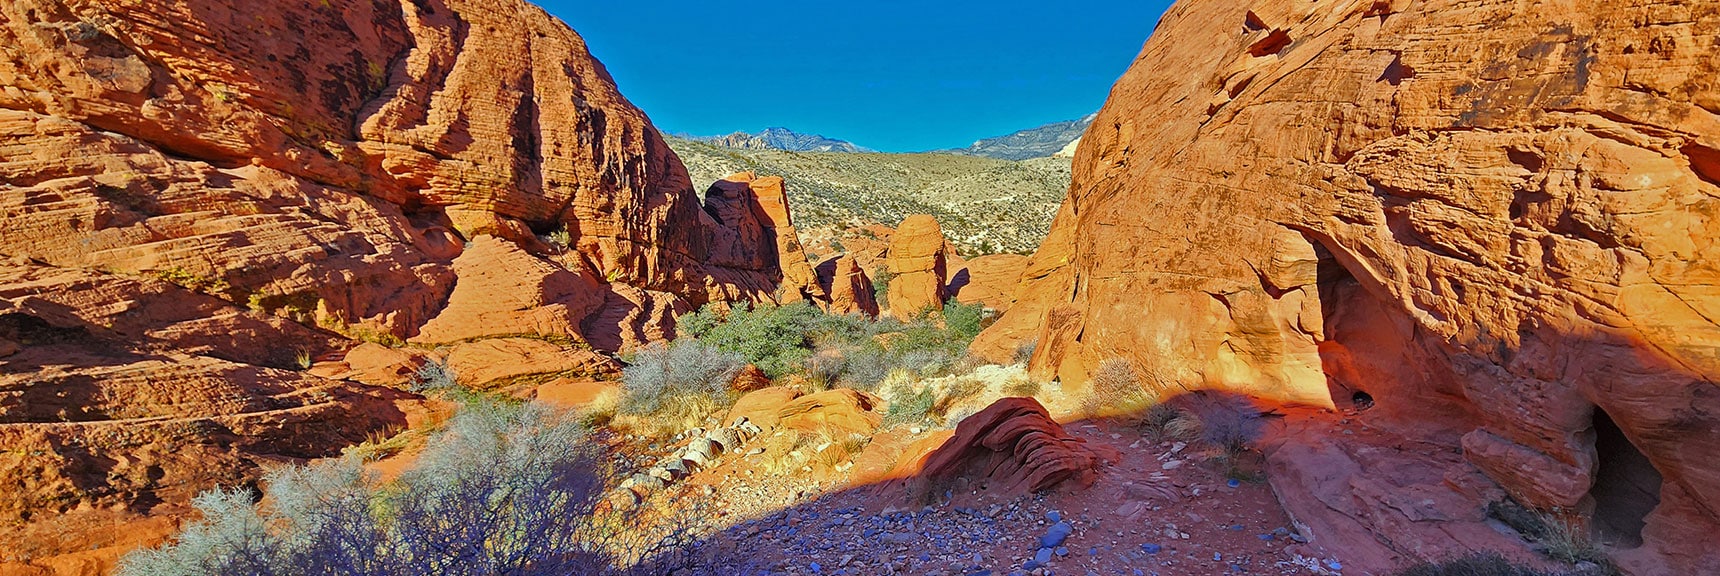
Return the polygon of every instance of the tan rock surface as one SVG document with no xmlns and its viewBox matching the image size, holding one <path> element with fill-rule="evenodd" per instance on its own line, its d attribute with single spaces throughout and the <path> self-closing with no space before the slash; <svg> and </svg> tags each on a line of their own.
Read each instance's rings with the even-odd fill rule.
<svg viewBox="0 0 1720 576">
<path fill-rule="evenodd" d="M 827 311 L 833 314 L 863 314 L 876 317 L 880 311 L 876 299 L 872 280 L 861 267 L 857 259 L 849 255 L 844 255 L 830 261 L 829 290 L 830 300 Z"/>
<path fill-rule="evenodd" d="M 846 435 L 870 435 L 879 425 L 882 419 L 882 400 L 865 392 L 842 388 L 828 390 L 799 397 L 778 406 L 777 415 L 781 426 L 808 433 L 823 434 L 831 438 L 841 439 Z"/>
<path fill-rule="evenodd" d="M 760 177 L 750 172 L 741 172 L 717 181 L 705 192 L 705 211 L 713 216 L 719 226 L 713 238 L 711 263 L 722 267 L 776 275 L 777 289 L 775 299 L 780 302 L 807 301 L 823 304 L 829 298 L 820 284 L 792 221 L 783 179 L 777 176 Z"/>
<path fill-rule="evenodd" d="M 764 429 L 774 429 L 781 421 L 780 409 L 803 395 L 798 389 L 780 386 L 772 386 L 746 393 L 739 398 L 723 419 L 723 424 L 728 425 L 741 418 L 745 418 Z"/>
<path fill-rule="evenodd" d="M 1720 571 L 1720 552 L 1701 544 L 1720 528 L 1720 327 L 1716 322 L 1720 224 L 1720 94 L 1712 31 L 1720 28 L 1720 6 L 1603 1 L 1525 9 L 1512 2 L 1180 3 L 1167 14 L 1077 149 L 1074 184 L 1045 244 L 1029 263 L 1015 308 L 976 342 L 976 351 L 995 357 L 1025 338 L 1039 340 L 1031 369 L 1076 385 L 1104 358 L 1123 355 L 1189 384 L 1317 405 L 1350 405 L 1362 391 L 1394 425 L 1460 434 L 1467 459 L 1525 504 L 1593 510 L 1612 527 L 1616 558 L 1633 575 Z M 1652 467 L 1630 466 L 1637 478 L 1610 473 L 1640 450 Z"/>
<path fill-rule="evenodd" d="M 531 338 L 494 338 L 456 345 L 448 352 L 447 365 L 461 385 L 481 389 L 497 387 L 511 379 L 527 376 L 547 374 L 569 374 L 584 377 L 604 376 L 613 377 L 619 376 L 619 365 L 611 359 L 588 350 Z"/>
<path fill-rule="evenodd" d="M 1013 301 L 1016 290 L 1029 260 L 1027 256 L 1012 254 L 997 254 L 982 256 L 965 261 L 959 269 L 952 273 L 949 287 L 953 297 L 963 304 L 978 304 L 1002 312 L 1008 310 Z"/>
<path fill-rule="evenodd" d="M 455 342 L 485 337 L 528 335 L 573 339 L 580 338 L 578 323 L 604 304 L 604 288 L 598 279 L 568 270 L 554 263 L 530 255 L 510 241 L 487 235 L 475 238 L 452 266 L 458 281 L 444 308 L 419 330 L 412 342 L 432 344 Z"/>
<path fill-rule="evenodd" d="M 908 319 L 924 310 L 941 310 L 946 297 L 946 283 L 948 279 L 948 254 L 945 249 L 946 242 L 936 220 L 928 215 L 914 215 L 906 218 L 892 235 L 886 263 L 891 275 L 886 304 L 893 315 L 900 319 Z"/>
</svg>

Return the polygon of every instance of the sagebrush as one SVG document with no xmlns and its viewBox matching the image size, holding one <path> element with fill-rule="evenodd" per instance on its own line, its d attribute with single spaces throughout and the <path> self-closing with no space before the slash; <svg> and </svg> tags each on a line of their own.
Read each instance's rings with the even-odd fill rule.
<svg viewBox="0 0 1720 576">
<path fill-rule="evenodd" d="M 477 403 L 466 406 L 429 441 L 414 466 L 394 481 L 383 482 L 354 456 L 306 466 L 285 466 L 266 474 L 264 504 L 254 504 L 257 495 L 247 488 L 217 488 L 193 500 L 203 518 L 188 525 L 173 543 L 132 553 L 123 559 L 117 572 L 124 576 L 319 575 L 403 576 L 429 574 L 484 575 L 498 574 L 545 575 L 618 573 L 595 513 L 607 483 L 606 462 L 586 439 L 586 430 L 572 419 L 540 404 Z"/>
</svg>

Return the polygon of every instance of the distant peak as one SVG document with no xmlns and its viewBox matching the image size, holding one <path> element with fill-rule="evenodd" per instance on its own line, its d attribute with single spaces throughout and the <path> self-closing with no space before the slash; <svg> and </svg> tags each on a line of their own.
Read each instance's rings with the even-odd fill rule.
<svg viewBox="0 0 1720 576">
<path fill-rule="evenodd" d="M 1011 160 L 1020 160 L 1058 155 L 1080 138 L 1096 117 L 1096 112 L 1079 119 L 1055 122 L 997 137 L 981 139 L 964 149 L 948 150 L 944 152 Z"/>
<path fill-rule="evenodd" d="M 872 152 L 872 150 L 852 143 L 815 134 L 802 134 L 785 127 L 775 126 L 765 128 L 756 134 L 739 131 L 724 136 L 708 137 L 692 137 L 692 139 L 726 147 L 744 149 L 768 149 L 804 152 Z"/>
</svg>

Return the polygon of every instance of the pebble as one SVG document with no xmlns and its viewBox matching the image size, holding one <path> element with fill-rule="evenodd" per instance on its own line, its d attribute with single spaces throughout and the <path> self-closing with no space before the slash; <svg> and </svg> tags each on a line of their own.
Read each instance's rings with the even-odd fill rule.
<svg viewBox="0 0 1720 576">
<path fill-rule="evenodd" d="M 1046 548 L 1059 546 L 1072 534 L 1073 528 L 1070 524 L 1061 521 L 1052 526 L 1040 540 L 1041 546 Z"/>
</svg>

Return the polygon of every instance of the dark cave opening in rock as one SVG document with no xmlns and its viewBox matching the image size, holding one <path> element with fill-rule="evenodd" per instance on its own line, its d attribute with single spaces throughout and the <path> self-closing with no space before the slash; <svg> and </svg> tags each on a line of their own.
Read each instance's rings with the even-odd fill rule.
<svg viewBox="0 0 1720 576">
<path fill-rule="evenodd" d="M 1593 525 L 1598 537 L 1610 545 L 1632 549 L 1642 544 L 1642 532 L 1646 518 L 1659 504 L 1662 476 L 1649 460 L 1626 436 L 1605 411 L 1597 408 L 1594 412 L 1595 448 L 1597 456 L 1597 471 L 1589 494 L 1595 503 Z"/>
<path fill-rule="evenodd" d="M 1357 314 L 1366 315 L 1366 295 L 1353 275 L 1319 242 L 1311 242 L 1317 255 L 1317 287 L 1325 341 L 1320 344 L 1329 393 L 1334 406 L 1346 409 L 1364 409 L 1373 406 L 1373 396 L 1360 388 L 1369 379 L 1371 371 L 1366 365 L 1368 360 L 1352 346 L 1359 326 Z M 1366 401 L 1365 408 L 1360 401 L 1364 397 Z"/>
<path fill-rule="evenodd" d="M 1372 407 L 1374 403 L 1372 395 L 1365 391 L 1357 390 L 1351 396 L 1351 405 L 1358 410 L 1366 410 Z"/>
</svg>

